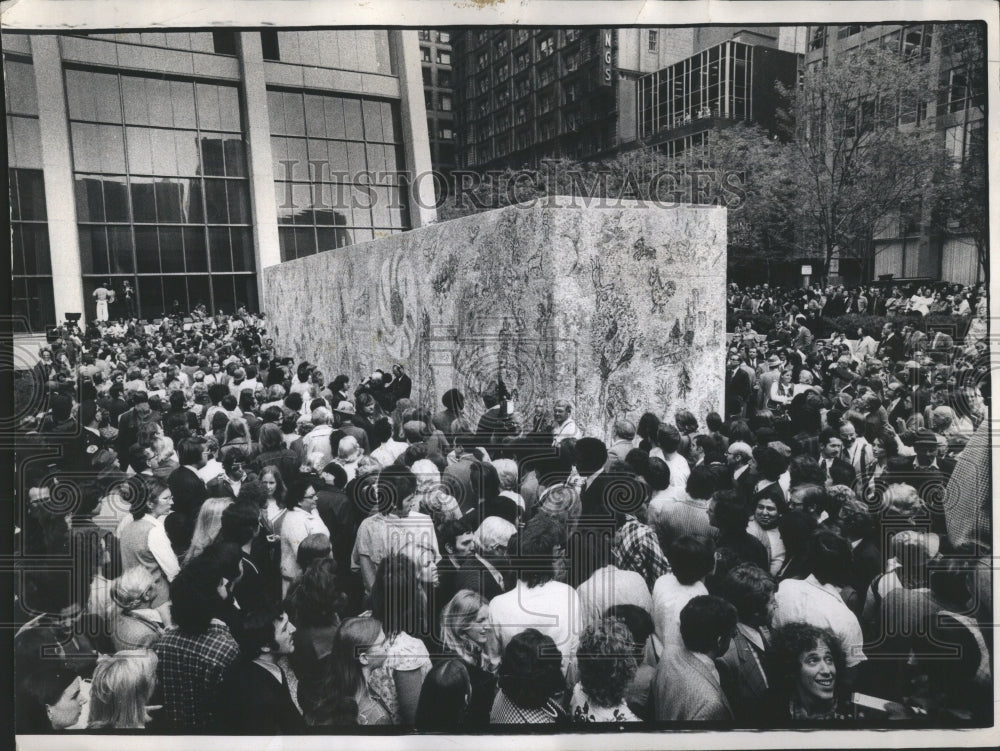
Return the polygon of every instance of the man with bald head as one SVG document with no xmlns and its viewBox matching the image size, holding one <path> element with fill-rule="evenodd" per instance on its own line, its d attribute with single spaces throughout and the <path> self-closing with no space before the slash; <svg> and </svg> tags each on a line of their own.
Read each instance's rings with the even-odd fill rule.
<svg viewBox="0 0 1000 751">
<path fill-rule="evenodd" d="M 627 455 L 634 447 L 634 439 L 636 432 L 636 427 L 635 423 L 625 418 L 620 418 L 615 421 L 613 430 L 614 432 L 614 442 L 608 449 L 608 454 L 617 457 L 623 464 Z"/>
<path fill-rule="evenodd" d="M 553 445 L 557 446 L 564 440 L 568 438 L 580 438 L 582 434 L 574 420 L 571 416 L 572 407 L 568 401 L 560 399 L 555 402 L 553 411 L 556 427 L 554 428 Z"/>
</svg>

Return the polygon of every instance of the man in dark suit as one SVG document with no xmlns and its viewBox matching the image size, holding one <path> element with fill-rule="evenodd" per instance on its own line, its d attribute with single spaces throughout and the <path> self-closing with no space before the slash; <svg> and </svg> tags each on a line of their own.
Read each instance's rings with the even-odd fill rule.
<svg viewBox="0 0 1000 751">
<path fill-rule="evenodd" d="M 680 612 L 680 628 L 684 647 L 672 646 L 663 651 L 649 695 L 655 721 L 732 721 L 733 711 L 721 685 L 720 676 L 714 661 L 726 653 L 735 634 L 737 625 L 737 610 L 722 598 L 706 595 L 693 597 Z"/>
<path fill-rule="evenodd" d="M 404 398 L 410 398 L 412 387 L 412 382 L 409 376 L 405 373 L 403 367 L 399 364 L 395 364 L 392 369 L 394 378 L 390 386 L 394 397 L 397 401 Z"/>
<path fill-rule="evenodd" d="M 605 444 L 597 438 L 585 437 L 577 441 L 575 449 L 577 472 L 585 479 L 581 496 L 581 511 L 576 526 L 569 536 L 568 547 L 570 571 L 568 584 L 575 587 L 590 578 L 601 559 L 597 551 L 611 547 L 610 542 L 614 535 L 615 518 L 629 509 L 620 506 L 623 501 L 627 503 L 630 493 L 623 483 L 627 480 L 619 473 L 609 472 L 606 468 L 608 453 Z M 638 499 L 638 488 L 633 497 Z"/>
<path fill-rule="evenodd" d="M 825 428 L 820 434 L 819 438 L 820 450 L 819 465 L 824 474 L 828 485 L 837 484 L 845 484 L 852 487 L 857 475 L 852 465 L 842 458 L 843 448 L 843 443 L 838 431 L 832 428 Z"/>
<path fill-rule="evenodd" d="M 142 425 L 160 421 L 160 414 L 151 409 L 147 392 L 143 391 L 136 391 L 131 398 L 132 408 L 120 415 L 118 422 L 118 435 L 116 439 L 116 449 L 124 470 L 128 465 L 128 453 L 130 448 L 138 439 L 139 430 Z"/>
<path fill-rule="evenodd" d="M 293 734 L 305 730 L 302 717 L 291 698 L 287 678 L 278 663 L 280 657 L 291 654 L 294 648 L 292 639 L 295 629 L 285 613 L 262 606 L 248 613 L 239 634 L 240 658 L 227 669 L 217 695 L 219 703 L 219 732 L 234 733 L 251 733 L 257 735 Z"/>
<path fill-rule="evenodd" d="M 165 519 L 164 526 L 175 552 L 179 557 L 189 546 L 197 516 L 203 502 L 209 497 L 207 487 L 196 471 L 207 465 L 209 454 L 206 442 L 201 437 L 192 437 L 182 440 L 178 448 L 178 458 L 181 465 L 170 474 L 167 481 L 174 499 L 173 512 Z"/>
<path fill-rule="evenodd" d="M 771 617 L 777 584 L 771 575 L 755 565 L 745 563 L 732 568 L 720 584 L 727 600 L 736 608 L 738 620 L 735 635 L 728 651 L 715 661 L 719 673 L 721 686 L 734 712 L 735 719 L 741 724 L 752 724 L 758 721 L 764 705 L 768 685 L 763 665 L 768 642 Z"/>
<path fill-rule="evenodd" d="M 877 351 L 877 356 L 882 357 L 888 356 L 894 361 L 903 360 L 906 343 L 902 335 L 895 330 L 895 325 L 891 322 L 887 322 L 884 326 L 882 332 L 882 338 Z"/>
<path fill-rule="evenodd" d="M 725 384 L 727 409 L 728 415 L 743 415 L 746 407 L 751 398 L 752 384 L 749 376 L 741 366 L 741 360 L 737 354 L 733 353 L 728 358 Z"/>
</svg>

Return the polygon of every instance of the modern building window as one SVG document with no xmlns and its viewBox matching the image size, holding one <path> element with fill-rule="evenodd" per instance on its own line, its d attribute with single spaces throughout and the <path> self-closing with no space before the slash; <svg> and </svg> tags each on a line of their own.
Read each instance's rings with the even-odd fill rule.
<svg viewBox="0 0 1000 751">
<path fill-rule="evenodd" d="M 567 44 L 575 41 L 579 38 L 580 34 L 580 29 L 568 29 L 565 33 L 565 40 Z"/>
<path fill-rule="evenodd" d="M 438 64 L 451 65 L 451 53 L 448 51 L 438 49 L 436 53 L 436 61 Z"/>
<path fill-rule="evenodd" d="M 430 41 L 431 37 L 431 34 L 430 30 L 418 30 L 418 37 L 420 41 Z"/>
<path fill-rule="evenodd" d="M 425 108 L 429 111 L 435 110 L 433 99 L 433 94 L 429 91 L 425 91 Z"/>
<path fill-rule="evenodd" d="M 439 138 L 446 140 L 451 140 L 455 137 L 452 128 L 449 126 L 442 126 L 439 130 Z"/>
<path fill-rule="evenodd" d="M 658 47 L 658 30 L 648 30 L 648 52 L 656 52 Z"/>
<path fill-rule="evenodd" d="M 862 30 L 862 24 L 853 24 L 851 25 L 843 25 L 838 28 L 838 39 L 844 39 L 857 34 Z"/>
<path fill-rule="evenodd" d="M 409 219 L 398 177 L 403 164 L 398 104 L 384 101 L 268 88 L 268 98 L 281 257 L 285 261 L 369 240 L 377 235 L 397 233 L 409 228 Z"/>
<path fill-rule="evenodd" d="M 544 57 L 550 55 L 554 50 L 553 36 L 548 36 L 543 38 L 539 42 L 539 56 Z"/>
<path fill-rule="evenodd" d="M 139 314 L 154 318 L 173 308 L 175 300 L 184 311 L 203 303 L 210 309 L 234 310 L 237 303 L 256 308 L 256 285 L 247 170 L 238 89 L 235 85 L 68 68 L 65 73 L 68 100 L 78 225 L 85 300 L 99 283 L 110 279 L 116 288 L 128 277 L 137 288 Z"/>
<path fill-rule="evenodd" d="M 236 55 L 236 33 L 232 31 L 212 31 L 213 45 L 213 51 L 217 54 Z"/>
<path fill-rule="evenodd" d="M 446 31 L 436 31 L 436 41 L 439 43 L 450 43 L 450 32 Z"/>
<path fill-rule="evenodd" d="M 827 30 L 825 26 L 817 26 L 812 28 L 812 33 L 809 42 L 809 49 L 812 50 L 822 49 L 825 45 Z"/>
<path fill-rule="evenodd" d="M 437 74 L 437 85 L 440 87 L 451 87 L 453 83 L 452 74 L 450 70 L 438 69 Z"/>
<path fill-rule="evenodd" d="M 11 310 L 17 327 L 23 321 L 28 331 L 41 332 L 48 326 L 56 323 L 46 204 L 43 175 L 37 96 L 31 60 L 4 56 L 4 86 L 8 150 L 7 160 L 10 195 L 10 229 L 12 238 L 11 257 L 12 265 Z"/>
<path fill-rule="evenodd" d="M 430 68 L 424 67 L 422 70 L 422 80 L 425 87 L 432 85 L 432 76 Z"/>
<path fill-rule="evenodd" d="M 947 92 L 947 112 L 954 113 L 963 111 L 970 102 L 967 71 L 963 68 L 957 68 L 949 71 L 949 76 Z"/>
<path fill-rule="evenodd" d="M 262 56 L 264 60 L 277 61 L 281 61 L 279 43 L 279 39 L 277 30 L 261 30 Z"/>
<path fill-rule="evenodd" d="M 440 109 L 443 111 L 452 111 L 452 97 L 449 95 L 444 95 L 444 94 L 440 96 Z"/>
<path fill-rule="evenodd" d="M 431 62 L 432 60 L 430 47 L 420 46 L 421 60 L 424 62 Z"/>
</svg>

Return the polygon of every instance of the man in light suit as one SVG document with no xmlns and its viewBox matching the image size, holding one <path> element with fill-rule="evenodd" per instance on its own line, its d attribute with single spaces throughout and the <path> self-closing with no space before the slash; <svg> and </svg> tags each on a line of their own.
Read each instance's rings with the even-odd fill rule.
<svg viewBox="0 0 1000 751">
<path fill-rule="evenodd" d="M 651 690 L 650 702 L 655 721 L 732 721 L 733 712 L 722 688 L 718 670 L 713 661 L 726 653 L 736 630 L 737 610 L 723 599 L 709 595 L 692 598 L 680 613 L 681 631 L 684 647 L 671 647 L 666 649 L 660 660 Z"/>
</svg>

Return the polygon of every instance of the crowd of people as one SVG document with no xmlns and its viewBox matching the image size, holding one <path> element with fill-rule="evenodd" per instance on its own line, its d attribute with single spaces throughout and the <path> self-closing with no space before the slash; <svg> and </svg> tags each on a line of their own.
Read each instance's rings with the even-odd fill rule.
<svg viewBox="0 0 1000 751">
<path fill-rule="evenodd" d="M 731 287 L 732 312 L 767 309 L 779 320 L 772 332 L 739 332 L 728 342 L 725 412 L 697 416 L 679 404 L 668 419 L 653 413 L 617 416 L 610 436 L 594 435 L 562 400 L 522 415 L 499 383 L 481 395 L 487 411 L 472 415 L 461 390 L 449 389 L 435 406 L 415 400 L 409 374 L 397 363 L 356 383 L 275 351 L 262 318 L 246 312 L 168 316 L 154 325 L 132 319 L 64 326 L 25 377 L 41 397 L 42 409 L 19 425 L 17 536 L 24 557 L 15 607 L 22 626 L 15 636 L 16 728 L 19 733 L 124 729 L 192 734 L 336 732 L 367 725 L 450 732 L 499 732 L 526 724 L 542 729 L 604 723 L 623 728 L 694 726 L 761 728 L 908 723 L 937 727 L 988 725 L 992 718 L 989 382 L 987 345 L 972 326 L 962 337 L 914 339 L 889 322 L 879 340 L 844 331 L 819 339 L 802 315 L 826 315 L 843 293 Z M 978 310 L 986 303 L 980 290 L 950 305 Z M 920 330 L 924 313 L 910 299 L 908 325 Z M 848 305 L 889 305 L 851 292 Z"/>
</svg>

